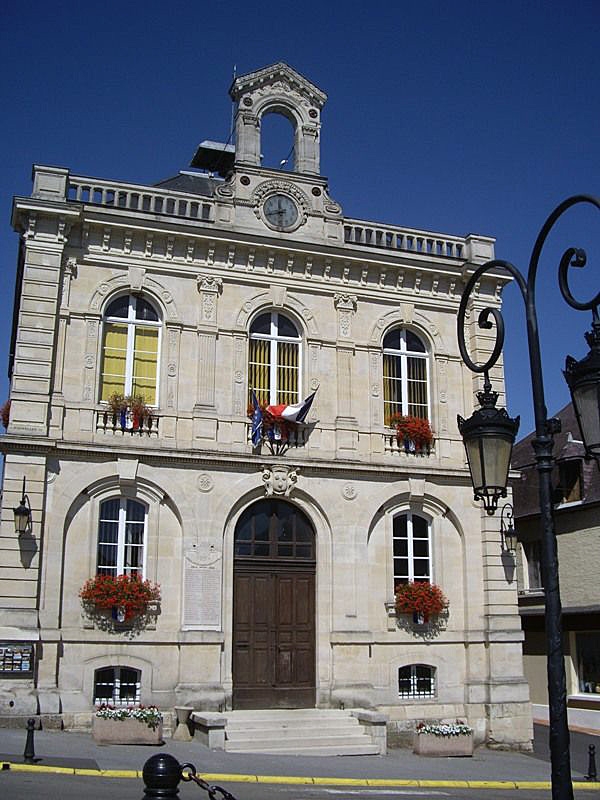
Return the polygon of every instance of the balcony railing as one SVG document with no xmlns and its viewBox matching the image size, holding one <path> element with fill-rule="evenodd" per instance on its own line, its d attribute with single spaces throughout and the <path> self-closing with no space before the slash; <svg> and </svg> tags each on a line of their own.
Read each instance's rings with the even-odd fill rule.
<svg viewBox="0 0 600 800">
<path fill-rule="evenodd" d="M 263 436 L 260 441 L 259 448 L 265 447 L 271 454 L 277 455 L 281 455 L 291 448 L 304 447 L 307 443 L 312 426 L 288 425 L 284 434 L 278 425 L 274 425 L 271 430 L 265 430 Z M 246 434 L 248 443 L 252 444 L 252 425 L 249 421 L 246 425 Z"/>
<path fill-rule="evenodd" d="M 98 410 L 96 413 L 96 430 L 115 435 L 120 434 L 124 435 L 126 434 L 151 437 L 158 436 L 159 430 L 159 417 L 155 415 L 144 416 L 141 420 L 130 411 L 126 411 L 124 415 L 107 410 Z"/>
<path fill-rule="evenodd" d="M 359 220 L 344 219 L 344 241 L 349 244 L 354 244 L 391 250 L 416 253 L 433 256 L 461 259 L 466 258 L 466 241 L 460 237 L 442 236 L 428 232 L 389 226 L 372 225 Z"/>
<path fill-rule="evenodd" d="M 177 217 L 205 222 L 214 222 L 213 202 L 201 199 L 192 199 L 189 195 L 177 192 L 155 189 L 145 186 L 112 182 L 82 177 L 70 176 L 67 199 L 88 204 Z"/>
<path fill-rule="evenodd" d="M 385 452 L 399 456 L 403 456 L 421 458 L 426 458 L 435 454 L 435 442 L 432 442 L 429 446 L 418 449 L 411 443 L 399 439 L 395 431 L 389 430 L 382 434 Z"/>
</svg>

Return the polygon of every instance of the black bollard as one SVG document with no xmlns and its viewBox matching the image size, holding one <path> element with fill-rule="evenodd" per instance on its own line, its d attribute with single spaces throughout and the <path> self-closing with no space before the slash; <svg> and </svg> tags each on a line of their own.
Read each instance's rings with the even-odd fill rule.
<svg viewBox="0 0 600 800">
<path fill-rule="evenodd" d="M 23 758 L 25 763 L 34 763 L 35 759 L 34 739 L 35 719 L 30 717 L 27 722 L 27 732 L 25 748 Z"/>
<path fill-rule="evenodd" d="M 160 798 L 164 800 L 177 797 L 179 793 L 178 785 L 181 778 L 181 766 L 177 759 L 168 753 L 160 753 L 149 758 L 145 763 L 142 771 L 142 775 L 145 786 L 143 800 L 150 798 Z"/>
<path fill-rule="evenodd" d="M 588 774 L 585 776 L 586 780 L 595 782 L 597 779 L 597 775 L 595 759 L 595 745 L 591 744 L 588 748 L 588 753 L 589 757 L 588 762 Z"/>
</svg>

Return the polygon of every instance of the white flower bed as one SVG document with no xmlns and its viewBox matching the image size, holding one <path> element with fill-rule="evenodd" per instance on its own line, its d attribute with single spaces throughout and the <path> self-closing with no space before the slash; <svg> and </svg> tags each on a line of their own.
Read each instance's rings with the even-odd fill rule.
<svg viewBox="0 0 600 800">
<path fill-rule="evenodd" d="M 458 721 L 455 723 L 419 723 L 416 728 L 417 734 L 429 734 L 441 737 L 465 736 L 473 733 L 473 729 L 468 725 Z"/>
<path fill-rule="evenodd" d="M 115 708 L 109 705 L 103 704 L 96 711 L 96 716 L 105 719 L 117 720 L 134 719 L 146 724 L 154 730 L 162 720 L 162 715 L 156 706 L 138 706 Z"/>
</svg>

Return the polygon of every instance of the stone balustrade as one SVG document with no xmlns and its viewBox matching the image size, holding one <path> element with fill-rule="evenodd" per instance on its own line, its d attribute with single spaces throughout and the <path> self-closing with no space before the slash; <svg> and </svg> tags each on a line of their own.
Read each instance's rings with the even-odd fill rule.
<svg viewBox="0 0 600 800">
<path fill-rule="evenodd" d="M 155 189 L 147 186 L 110 182 L 103 180 L 74 176 L 70 176 L 68 183 L 68 199 L 74 201 L 88 204 L 177 217 L 209 223 L 214 221 L 214 206 L 210 199 L 191 199 L 190 195 L 171 191 Z"/>
</svg>

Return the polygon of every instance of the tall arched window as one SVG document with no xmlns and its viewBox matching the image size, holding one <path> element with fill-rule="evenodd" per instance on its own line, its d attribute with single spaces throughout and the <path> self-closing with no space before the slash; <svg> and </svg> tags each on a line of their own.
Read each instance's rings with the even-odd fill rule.
<svg viewBox="0 0 600 800">
<path fill-rule="evenodd" d="M 272 405 L 297 403 L 300 399 L 301 338 L 295 325 L 283 315 L 273 311 L 261 314 L 252 323 L 250 329 L 249 358 L 249 403 L 252 399 L 252 390 L 256 393 L 259 402 Z"/>
<path fill-rule="evenodd" d="M 159 316 L 155 308 L 144 298 L 132 294 L 118 297 L 107 306 L 104 317 L 100 400 L 107 401 L 113 393 L 135 396 L 141 396 L 147 405 L 157 405 L 158 362 L 161 324 Z"/>
<path fill-rule="evenodd" d="M 431 526 L 427 519 L 409 511 L 398 515 L 393 520 L 393 558 L 394 586 L 400 583 L 417 582 L 431 582 L 432 577 L 431 560 Z"/>
<path fill-rule="evenodd" d="M 389 425 L 393 414 L 400 414 L 429 419 L 428 356 L 425 345 L 416 334 L 406 328 L 395 328 L 387 333 L 383 341 L 383 382 L 384 404 L 384 424 Z"/>
<path fill-rule="evenodd" d="M 98 532 L 97 563 L 97 574 L 116 576 L 124 574 L 129 575 L 137 575 L 142 579 L 144 570 L 144 545 L 146 530 L 147 508 L 141 503 L 130 498 L 116 497 L 100 503 L 100 514 Z"/>
</svg>

